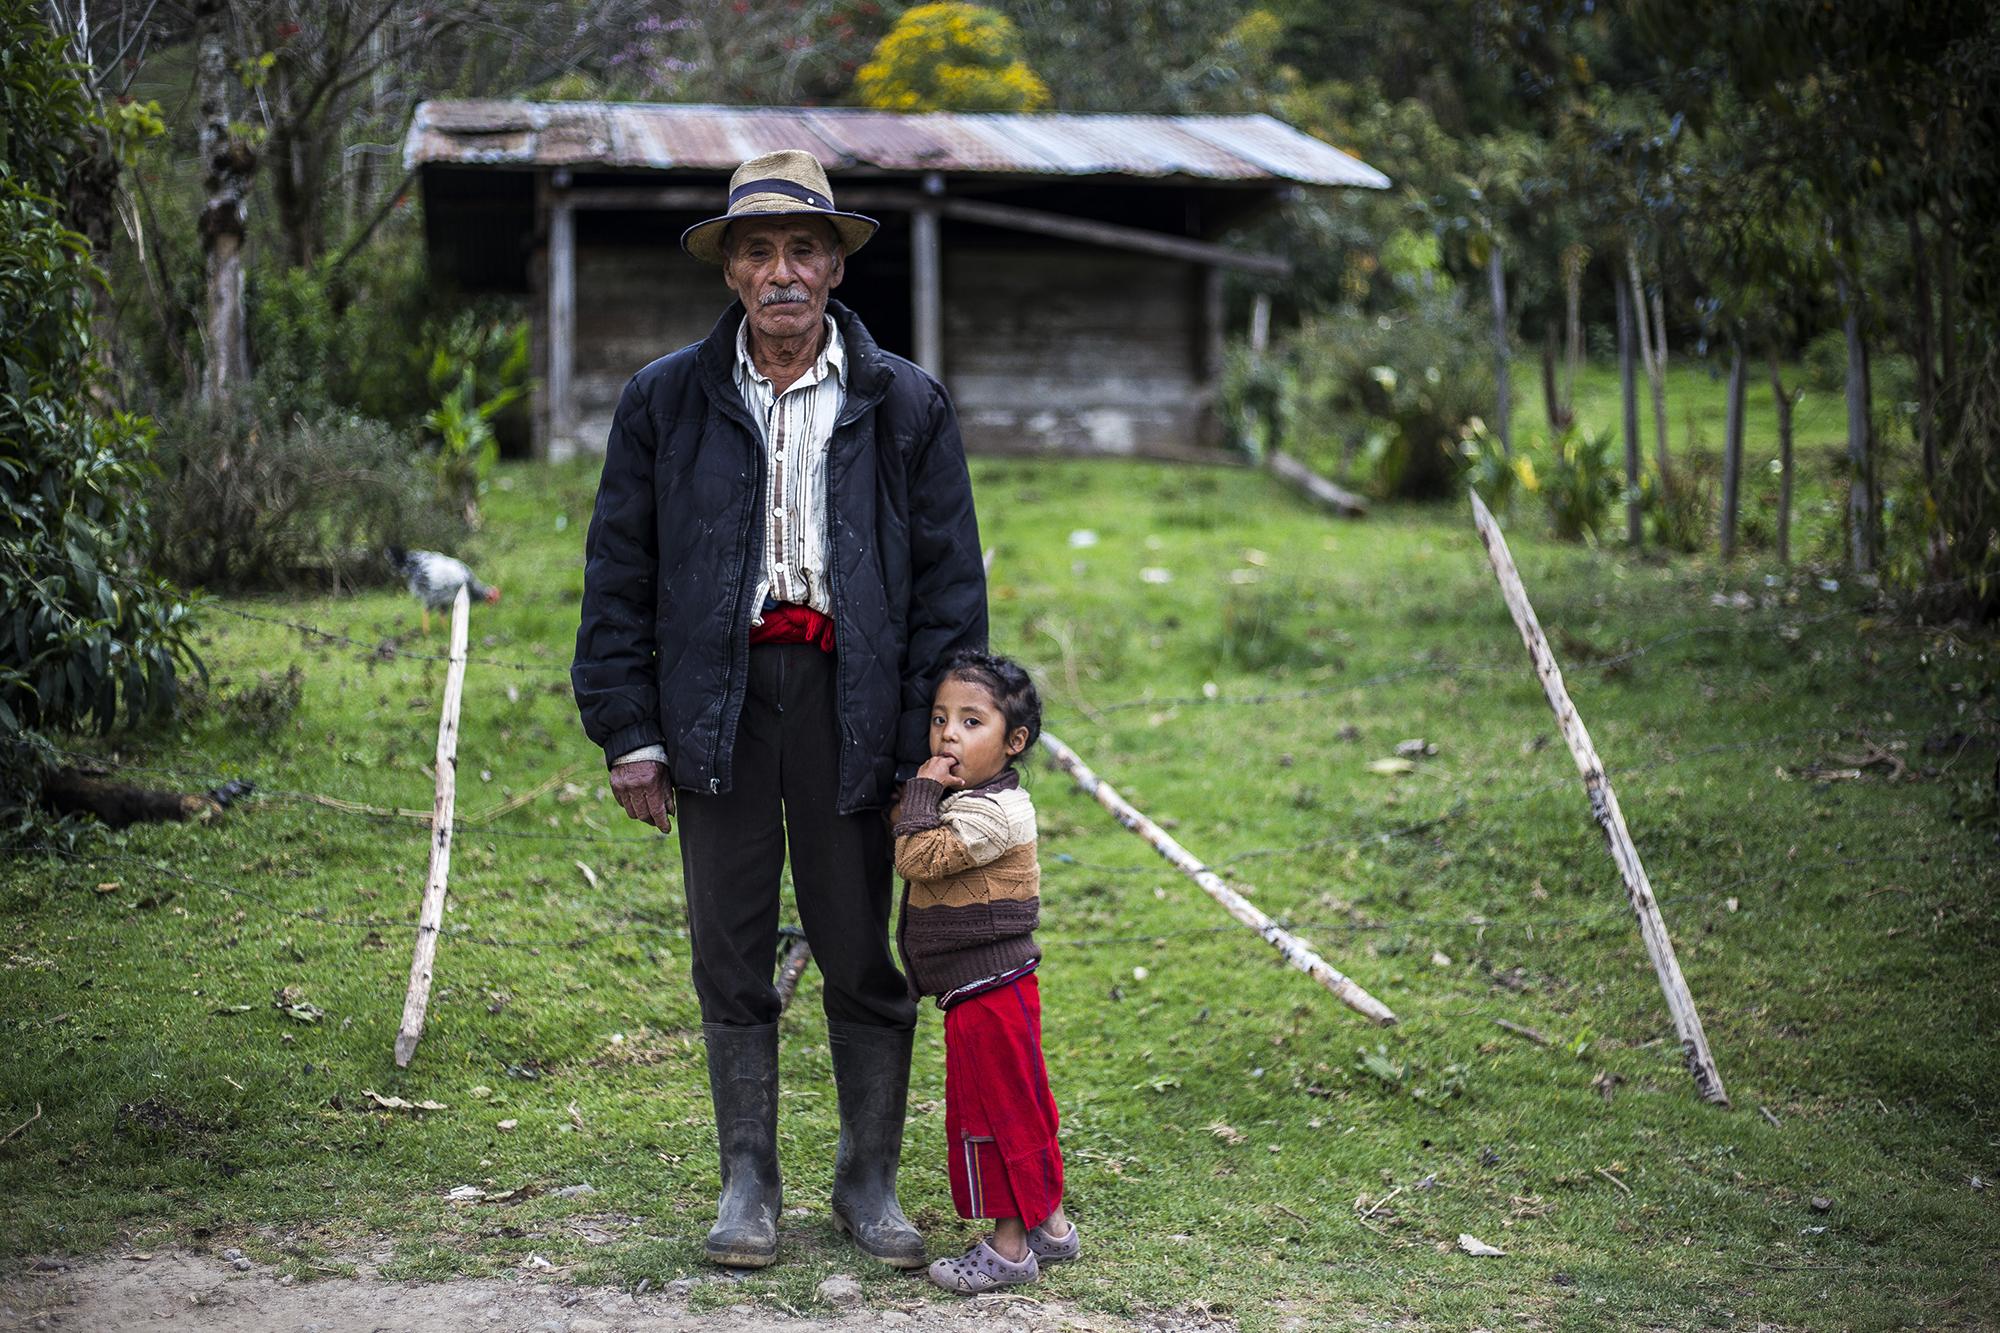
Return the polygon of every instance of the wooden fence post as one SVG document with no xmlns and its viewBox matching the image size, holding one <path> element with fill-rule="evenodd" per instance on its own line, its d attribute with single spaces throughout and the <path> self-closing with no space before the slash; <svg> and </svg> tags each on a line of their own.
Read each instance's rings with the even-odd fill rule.
<svg viewBox="0 0 2000 1333">
<path fill-rule="evenodd" d="M 1127 828 L 1147 841 L 1154 849 L 1224 906 L 1230 915 L 1259 934 L 1276 949 L 1290 965 L 1314 978 L 1343 1003 L 1378 1024 L 1385 1026 L 1397 1023 L 1394 1013 L 1357 984 L 1320 958 L 1305 942 L 1287 932 L 1231 888 L 1150 819 L 1123 799 L 1112 787 L 1092 772 L 1068 746 L 1045 731 L 1040 735 L 1040 744 L 1083 791 L 1091 795 Z"/>
<path fill-rule="evenodd" d="M 450 649 L 435 757 L 436 792 L 433 812 L 429 869 L 422 900 L 408 988 L 400 1029 L 395 1044 L 395 1062 L 400 1069 L 408 1067 L 421 1035 L 427 1007 L 449 874 L 455 802 L 456 755 L 468 640 L 469 596 L 465 586 L 461 586 L 453 603 Z"/>
<path fill-rule="evenodd" d="M 1582 776 L 1594 817 L 1603 831 L 1622 876 L 1648 952 L 1659 979 L 1681 1044 L 1685 1063 L 1703 1100 L 1726 1108 L 1730 1105 L 1670 938 L 1615 795 L 1587 731 L 1575 709 L 1499 528 L 1477 492 L 1470 492 L 1475 521 L 1515 623 L 1523 639 L 1550 706 Z"/>
<path fill-rule="evenodd" d="M 781 1015 L 788 1010 L 807 964 L 812 956 L 810 942 L 801 933 L 790 937 L 790 942 L 782 962 L 776 983 Z"/>
</svg>

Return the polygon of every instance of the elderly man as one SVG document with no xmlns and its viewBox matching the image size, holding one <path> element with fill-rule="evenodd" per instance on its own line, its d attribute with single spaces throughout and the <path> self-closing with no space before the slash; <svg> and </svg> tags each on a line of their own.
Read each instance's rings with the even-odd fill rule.
<svg viewBox="0 0 2000 1333">
<path fill-rule="evenodd" d="M 736 299 L 705 340 L 647 365 L 625 387 L 614 418 L 590 532 L 573 684 L 587 734 L 606 751 L 613 792 L 628 814 L 666 831 L 678 812 L 694 984 L 702 1015 L 719 1144 L 721 1199 L 705 1252 L 718 1264 L 757 1268 L 775 1260 L 781 1195 L 776 1139 L 779 1003 L 773 986 L 781 872 L 789 856 L 799 913 L 820 968 L 841 1126 L 834 1168 L 832 1218 L 869 1256 L 898 1267 L 921 1266 L 925 1249 L 895 1197 L 916 1005 L 889 949 L 892 844 L 883 809 L 927 754 L 928 708 L 937 668 L 954 649 L 986 641 L 985 583 L 970 488 L 954 411 L 941 385 L 910 361 L 879 349 L 856 315 L 828 297 L 877 223 L 836 209 L 822 167 L 808 152 L 784 151 L 746 161 L 733 175 L 726 213 L 690 228 L 680 239 L 690 256 L 719 266 Z"/>
</svg>

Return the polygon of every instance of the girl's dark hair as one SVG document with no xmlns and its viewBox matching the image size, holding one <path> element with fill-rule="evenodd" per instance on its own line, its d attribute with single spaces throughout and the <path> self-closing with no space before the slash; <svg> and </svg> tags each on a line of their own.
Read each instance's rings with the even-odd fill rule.
<svg viewBox="0 0 2000 1333">
<path fill-rule="evenodd" d="M 980 686 L 992 696 L 1005 721 L 1008 734 L 1018 727 L 1025 727 L 1028 733 L 1027 748 L 1033 746 L 1041 731 L 1041 706 L 1038 693 L 1027 671 L 1013 660 L 974 649 L 959 649 L 947 659 L 939 680 L 955 679 Z"/>
</svg>

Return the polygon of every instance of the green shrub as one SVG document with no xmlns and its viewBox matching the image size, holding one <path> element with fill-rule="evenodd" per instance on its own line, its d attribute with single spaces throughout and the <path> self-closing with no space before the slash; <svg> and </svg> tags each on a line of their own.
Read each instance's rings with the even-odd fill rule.
<svg viewBox="0 0 2000 1333">
<path fill-rule="evenodd" d="M 1380 495 L 1425 499 L 1451 493 L 1467 460 L 1459 445 L 1471 423 L 1490 410 L 1495 396 L 1489 347 L 1479 322 L 1453 293 L 1423 293 L 1399 314 L 1368 314 L 1352 309 L 1305 323 L 1286 348 L 1275 430 L 1282 448 L 1328 475 L 1348 475 L 1360 461 L 1360 482 Z"/>
<path fill-rule="evenodd" d="M 1664 478 L 1656 473 L 1647 474 L 1642 485 L 1641 507 L 1653 541 L 1664 549 L 1690 554 L 1706 547 L 1718 514 L 1714 455 L 1690 448 L 1682 454 L 1674 471 Z M 1747 467 L 1739 485 L 1739 534 L 1745 545 L 1751 544 L 1751 515 L 1756 478 Z"/>
<path fill-rule="evenodd" d="M 442 502 L 415 437 L 382 422 L 325 408 L 312 415 L 282 413 L 273 399 L 255 394 L 251 403 L 236 405 L 189 404 L 169 416 L 162 431 L 155 563 L 178 578 L 219 589 L 309 585 L 335 588 L 385 580 L 391 575 L 380 554 L 387 544 L 454 549 L 467 533 L 457 507 Z"/>
<path fill-rule="evenodd" d="M 423 423 L 437 438 L 431 461 L 442 497 L 459 506 L 469 527 L 477 525 L 477 497 L 501 451 L 493 421 L 525 397 L 531 388 L 527 321 L 499 322 L 481 318 L 477 312 L 467 311 L 429 331 L 432 350 L 426 378 L 436 404 L 426 415 Z"/>
<path fill-rule="evenodd" d="M 1624 497 L 1624 488 L 1611 436 L 1572 427 L 1537 451 L 1542 461 L 1534 465 L 1535 489 L 1544 498 L 1555 534 L 1561 540 L 1597 542 L 1613 508 Z"/>
<path fill-rule="evenodd" d="M 1475 417 L 1462 428 L 1458 451 L 1464 461 L 1465 479 L 1489 507 L 1498 510 L 1508 506 L 1521 479 L 1524 458 L 1510 458 L 1498 441 L 1489 434 L 1483 420 Z"/>
<path fill-rule="evenodd" d="M 83 238 L 63 224 L 59 203 L 69 165 L 87 155 L 88 107 L 77 72 L 27 0 L 0 0 L 0 28 L 8 32 L 8 56 L 0 72 L 0 403 L 0 838 L 18 839 L 40 826 L 31 801 L 48 748 L 42 733 L 89 726 L 109 730 L 122 709 L 128 724 L 171 707 L 179 666 L 200 666 L 188 643 L 188 608 L 174 590 L 147 577 L 141 563 L 151 534 L 145 501 L 151 426 L 142 418 L 98 408 L 96 393 L 104 381 L 91 336 L 91 291 L 98 278 Z"/>
</svg>

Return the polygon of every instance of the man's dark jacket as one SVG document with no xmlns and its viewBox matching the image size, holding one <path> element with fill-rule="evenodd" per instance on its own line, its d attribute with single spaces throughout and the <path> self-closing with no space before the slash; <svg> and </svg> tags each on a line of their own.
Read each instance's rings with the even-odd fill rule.
<svg viewBox="0 0 2000 1333">
<path fill-rule="evenodd" d="M 582 615 L 571 679 L 585 730 L 612 760 L 648 744 L 663 744 L 674 786 L 712 794 L 731 790 L 733 749 L 748 676 L 749 634 L 765 545 L 765 447 L 732 376 L 743 306 L 734 304 L 704 340 L 651 363 L 629 381 L 616 408 L 587 545 Z M 928 754 L 929 707 L 938 667 L 954 649 L 987 643 L 985 580 L 971 492 L 954 410 L 940 384 L 912 362 L 881 350 L 850 310 L 830 301 L 848 356 L 845 402 L 827 449 L 827 571 L 835 634 L 840 745 L 838 809 L 843 815 L 887 803 L 900 767 L 905 778 Z"/>
</svg>

